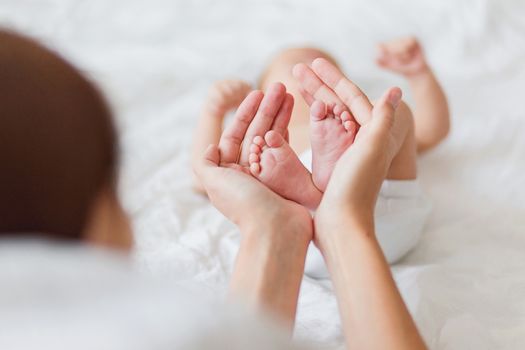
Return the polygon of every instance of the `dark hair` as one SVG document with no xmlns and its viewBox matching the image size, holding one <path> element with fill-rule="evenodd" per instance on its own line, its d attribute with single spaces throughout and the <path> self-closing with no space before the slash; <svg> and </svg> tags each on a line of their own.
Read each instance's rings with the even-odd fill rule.
<svg viewBox="0 0 525 350">
<path fill-rule="evenodd" d="M 117 162 L 117 138 L 109 108 L 99 92 L 71 65 L 59 56 L 30 39 L 11 32 L 0 30 L 0 236 L 32 233 L 60 239 L 81 239 L 95 198 L 104 188 L 113 189 Z"/>
</svg>

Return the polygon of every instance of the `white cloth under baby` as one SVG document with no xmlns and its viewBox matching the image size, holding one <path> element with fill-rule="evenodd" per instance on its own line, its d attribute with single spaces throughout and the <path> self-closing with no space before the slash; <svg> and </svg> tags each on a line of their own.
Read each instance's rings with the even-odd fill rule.
<svg viewBox="0 0 525 350">
<path fill-rule="evenodd" d="M 244 305 L 225 303 L 219 293 L 210 291 L 198 282 L 191 282 L 185 279 L 177 280 L 177 275 L 172 275 L 168 278 L 154 278 L 146 274 L 140 275 L 134 271 L 132 262 L 124 256 L 90 247 L 39 241 L 0 239 L 0 279 L 2 283 L 0 290 L 0 348 L 14 350 L 49 349 L 106 350 L 199 349 L 235 350 L 248 349 L 297 349 L 290 342 L 288 335 L 276 326 L 272 320 L 256 314 Z"/>
<path fill-rule="evenodd" d="M 418 242 L 431 209 L 431 203 L 422 191 L 417 180 L 385 180 L 380 191 L 375 210 L 376 235 L 386 258 L 389 263 L 394 263 L 407 254 Z M 305 273 L 309 276 L 315 278 L 330 278 L 322 255 L 315 245 L 311 243 L 308 250 L 305 268 Z M 311 171 L 312 152 L 309 150 L 300 155 L 301 162 Z"/>
</svg>

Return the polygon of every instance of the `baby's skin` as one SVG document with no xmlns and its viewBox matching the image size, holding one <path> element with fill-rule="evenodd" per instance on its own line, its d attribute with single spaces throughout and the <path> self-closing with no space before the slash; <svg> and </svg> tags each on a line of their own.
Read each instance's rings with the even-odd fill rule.
<svg viewBox="0 0 525 350">
<path fill-rule="evenodd" d="M 310 116 L 305 125 L 309 130 L 309 141 L 312 151 L 312 173 L 302 164 L 297 154 L 302 149 L 293 149 L 287 139 L 294 130 L 290 124 L 290 130 L 271 130 L 262 134 L 249 132 L 244 139 L 240 159 L 246 159 L 245 169 L 268 187 L 285 198 L 299 203 L 313 210 L 317 208 L 335 166 L 340 157 L 353 143 L 360 126 L 366 124 L 367 120 L 355 120 L 354 115 L 367 115 L 369 111 L 362 113 L 352 113 L 352 107 L 366 104 L 356 103 L 355 98 L 367 98 L 355 85 L 349 89 L 355 94 L 342 101 L 338 93 L 348 81 L 333 62 L 322 58 L 314 60 L 311 64 L 299 63 L 293 66 L 289 92 L 286 113 L 292 109 L 294 97 L 302 116 Z M 377 65 L 405 77 L 409 82 L 416 104 L 416 115 L 402 102 L 396 112 L 396 128 L 401 144 L 386 178 L 399 180 L 416 178 L 416 152 L 432 148 L 443 139 L 448 131 L 448 109 L 444 95 L 425 59 L 419 43 L 413 38 L 402 38 L 378 45 Z M 227 80 L 215 84 L 210 93 L 195 138 L 193 159 L 199 159 L 209 144 L 216 144 L 222 129 L 224 116 L 229 110 L 237 108 L 250 89 L 249 85 L 237 80 Z M 269 85 L 267 93 L 269 98 L 278 92 L 283 87 Z M 297 116 L 298 126 L 303 117 Z M 195 188 L 202 190 L 198 181 Z M 281 80 L 289 82 L 284 75 Z M 281 78 L 272 75 L 272 80 Z"/>
<path fill-rule="evenodd" d="M 250 148 L 250 170 L 253 175 L 270 188 L 284 197 L 295 201 L 312 209 L 316 208 L 321 199 L 336 163 L 344 152 L 351 146 L 360 127 L 369 121 L 365 119 L 355 120 L 352 113 L 362 116 L 370 116 L 370 110 L 360 111 L 361 106 L 372 106 L 360 89 L 347 80 L 339 69 L 326 59 L 319 58 L 313 61 L 311 67 L 301 63 L 294 67 L 294 74 L 303 88 L 304 99 L 310 102 L 310 139 L 312 150 L 312 175 L 308 172 L 292 149 L 283 138 L 270 132 L 263 137 L 256 137 Z M 413 133 L 411 110 L 400 108 L 396 115 L 394 131 L 399 142 L 392 167 L 404 169 L 399 179 L 415 179 L 415 153 L 416 147 Z M 337 95 L 343 86 L 348 91 L 352 91 L 353 95 L 347 95 L 343 102 Z M 358 103 L 360 99 L 366 99 L 367 104 Z M 396 158 L 401 162 L 403 166 L 396 165 Z"/>
<path fill-rule="evenodd" d="M 349 112 L 339 105 L 334 108 L 323 103 L 313 104 L 311 111 L 311 120 L 310 124 L 313 161 L 313 175 L 308 171 L 288 143 L 278 133 L 270 131 L 263 137 L 259 136 L 255 137 L 250 147 L 250 170 L 253 175 L 275 192 L 288 199 L 293 200 L 311 209 L 317 208 L 337 160 L 353 142 L 358 129 L 357 123 L 353 121 Z"/>
</svg>

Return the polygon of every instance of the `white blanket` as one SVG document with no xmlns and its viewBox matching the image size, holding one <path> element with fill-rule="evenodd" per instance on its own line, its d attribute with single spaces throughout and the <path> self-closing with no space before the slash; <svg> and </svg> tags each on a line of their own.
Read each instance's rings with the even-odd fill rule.
<svg viewBox="0 0 525 350">
<path fill-rule="evenodd" d="M 420 159 L 420 179 L 434 203 L 434 211 L 419 247 L 393 269 L 398 284 L 429 346 L 434 349 L 516 349 L 525 345 L 525 88 L 525 7 L 522 1 L 475 0 L 325 1 L 303 0 L 194 0 L 111 0 L 70 1 L 64 0 L 1 0 L 0 5 L 0 24 L 27 32 L 61 51 L 102 86 L 115 110 L 122 133 L 122 197 L 134 221 L 137 242 L 136 261 L 140 269 L 174 279 L 200 280 L 213 294 L 225 292 L 236 248 L 237 231 L 203 198 L 191 192 L 188 156 L 192 130 L 209 83 L 219 78 L 238 77 L 254 82 L 270 54 L 290 45 L 317 45 L 333 53 L 349 75 L 373 97 L 393 83 L 406 88 L 404 81 L 374 67 L 374 43 L 401 35 L 416 34 L 424 44 L 429 60 L 446 88 L 452 112 L 452 132 L 446 143 Z M 305 278 L 301 292 L 296 337 L 320 344 L 340 346 L 343 338 L 332 286 Z"/>
</svg>

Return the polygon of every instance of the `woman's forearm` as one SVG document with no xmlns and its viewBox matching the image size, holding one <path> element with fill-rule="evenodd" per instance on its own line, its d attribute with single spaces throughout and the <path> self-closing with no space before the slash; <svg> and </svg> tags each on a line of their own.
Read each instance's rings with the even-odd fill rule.
<svg viewBox="0 0 525 350">
<path fill-rule="evenodd" d="M 353 223 L 342 220 L 339 225 L 334 225 L 329 232 L 323 232 L 325 239 L 320 245 L 333 281 L 339 305 L 346 340 L 349 349 L 427 349 L 398 291 L 380 247 L 375 237 L 373 225 L 352 229 Z"/>
<path fill-rule="evenodd" d="M 305 257 L 309 241 L 301 232 L 280 232 L 278 225 L 269 227 L 241 229 L 242 233 L 242 239 L 238 255 L 235 264 L 230 286 L 230 294 L 235 297 L 240 297 L 257 308 L 283 321 L 284 325 L 291 331 L 293 328 L 297 306 L 298 296 L 304 270 Z"/>
</svg>

